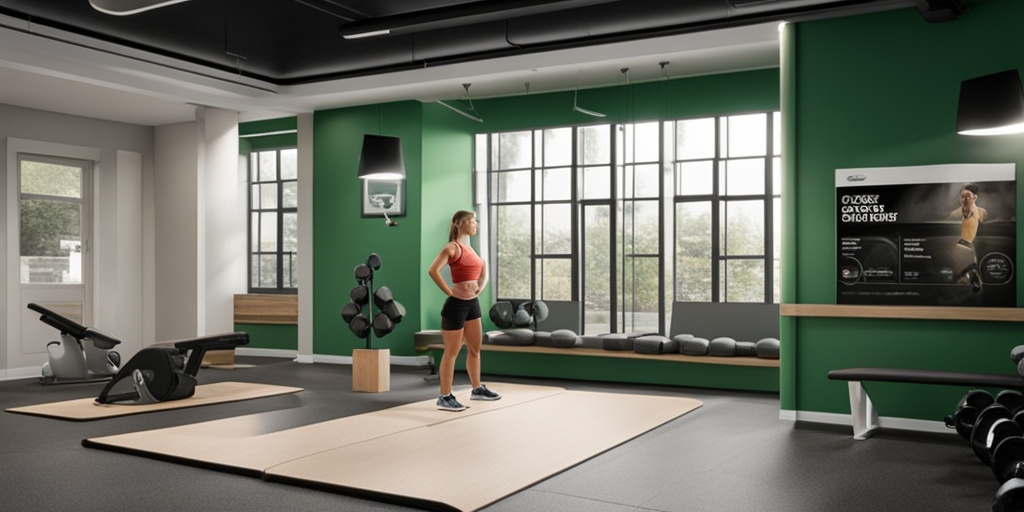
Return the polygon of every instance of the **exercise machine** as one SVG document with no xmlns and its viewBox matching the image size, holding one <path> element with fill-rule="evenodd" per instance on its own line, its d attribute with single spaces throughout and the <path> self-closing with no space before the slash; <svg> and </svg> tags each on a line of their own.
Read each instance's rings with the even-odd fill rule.
<svg viewBox="0 0 1024 512">
<path fill-rule="evenodd" d="M 143 349 L 123 365 L 101 392 L 95 403 L 100 404 L 115 404 L 131 405 L 148 404 L 183 399 L 193 396 L 197 382 L 196 375 L 201 367 L 203 358 L 207 350 L 228 350 L 249 343 L 249 335 L 243 331 L 210 335 L 185 340 L 160 343 Z"/>
<path fill-rule="evenodd" d="M 117 373 L 120 362 L 120 354 L 112 349 L 121 342 L 118 338 L 80 324 L 47 308 L 34 303 L 28 303 L 28 308 L 39 313 L 42 322 L 60 331 L 61 340 L 47 343 L 48 360 L 42 367 L 41 383 L 48 384 L 73 383 L 106 381 Z"/>
</svg>

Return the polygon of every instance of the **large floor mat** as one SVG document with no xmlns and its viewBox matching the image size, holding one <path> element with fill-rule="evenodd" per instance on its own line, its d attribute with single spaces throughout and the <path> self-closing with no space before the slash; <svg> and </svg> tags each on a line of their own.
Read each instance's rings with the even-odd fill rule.
<svg viewBox="0 0 1024 512">
<path fill-rule="evenodd" d="M 640 435 L 701 406 L 701 401 L 684 398 L 627 394 L 566 391 L 560 387 L 496 384 L 491 387 L 505 395 L 502 400 L 491 402 L 470 401 L 466 390 L 456 394 L 471 409 L 458 413 L 437 410 L 431 400 L 285 430 L 268 431 L 263 415 L 253 415 L 169 428 L 84 440 L 84 445 L 247 474 L 273 480 L 435 509 L 477 510 Z"/>
</svg>

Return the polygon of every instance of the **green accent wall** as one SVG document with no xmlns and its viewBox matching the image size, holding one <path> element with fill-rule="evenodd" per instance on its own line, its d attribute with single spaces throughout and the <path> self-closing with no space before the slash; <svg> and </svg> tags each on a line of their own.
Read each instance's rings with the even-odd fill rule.
<svg viewBox="0 0 1024 512">
<path fill-rule="evenodd" d="M 372 348 L 388 348 L 396 355 L 413 355 L 413 335 L 420 329 L 419 296 L 421 265 L 419 250 L 420 242 L 422 163 L 422 118 L 420 102 L 400 102 L 387 104 L 314 112 L 313 159 L 313 234 L 313 353 L 319 355 L 350 355 L 353 349 L 366 347 L 365 340 L 355 337 L 340 315 L 340 309 L 349 299 L 349 292 L 356 283 L 352 270 L 374 252 L 380 255 L 383 267 L 374 275 L 373 287 L 389 286 L 396 300 L 406 306 L 406 316 L 387 337 L 372 340 Z M 362 184 L 358 176 L 359 156 L 364 133 L 397 136 L 401 138 L 406 169 L 406 215 L 396 218 L 399 226 L 387 228 L 382 217 L 362 218 Z"/>
<path fill-rule="evenodd" d="M 1021 135 L 990 137 L 964 137 L 953 132 L 960 81 L 1007 69 L 1020 69 L 1024 59 L 1024 40 L 1019 33 L 1024 20 L 1024 3 L 1016 0 L 989 0 L 971 3 L 969 12 L 957 21 L 935 24 L 926 23 L 914 8 L 803 23 L 788 27 L 784 36 L 784 65 L 783 120 L 785 128 L 784 249 L 783 302 L 811 304 L 835 304 L 836 288 L 834 169 L 840 168 L 1007 162 L 1016 164 L 1018 183 L 1024 158 Z M 846 367 L 869 366 L 1015 374 L 1015 368 L 1008 356 L 1011 348 L 1021 343 L 1019 324 L 1005 322 L 826 318 L 797 317 L 782 321 L 783 362 L 781 399 L 782 409 L 849 414 L 847 383 L 827 380 L 827 371 Z M 965 388 L 903 384 L 866 383 L 880 415 L 939 421 L 954 408 Z"/>
<path fill-rule="evenodd" d="M 267 324 L 253 324 L 235 323 L 235 331 L 245 332 L 249 335 L 250 341 L 245 347 L 250 348 L 288 350 L 293 351 L 297 350 L 298 342 L 297 325 Z"/>
</svg>

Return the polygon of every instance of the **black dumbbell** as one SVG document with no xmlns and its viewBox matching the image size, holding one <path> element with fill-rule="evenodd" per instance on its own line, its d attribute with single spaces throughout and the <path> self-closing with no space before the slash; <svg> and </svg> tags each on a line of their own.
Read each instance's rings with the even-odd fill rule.
<svg viewBox="0 0 1024 512">
<path fill-rule="evenodd" d="M 995 403 L 980 412 L 974 424 L 971 435 L 970 441 L 972 449 L 981 462 L 987 465 L 991 465 L 992 435 L 993 427 L 998 420 L 1008 420 L 1005 422 L 1000 422 L 1000 428 L 1009 428 L 1005 425 L 1011 425 L 1016 426 L 1011 420 L 1013 416 L 1010 410 L 1001 404 Z"/>
<path fill-rule="evenodd" d="M 985 408 L 996 402 L 993 396 L 985 390 L 972 390 L 967 392 L 957 405 L 954 413 L 945 417 L 945 425 L 951 428 L 955 428 L 958 434 L 966 440 L 970 442 L 970 435 L 979 412 Z"/>
</svg>

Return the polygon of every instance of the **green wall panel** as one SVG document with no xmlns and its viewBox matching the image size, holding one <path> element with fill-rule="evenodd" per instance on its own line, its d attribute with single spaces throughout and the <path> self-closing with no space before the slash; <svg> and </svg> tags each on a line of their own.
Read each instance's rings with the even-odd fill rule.
<svg viewBox="0 0 1024 512">
<path fill-rule="evenodd" d="M 349 292 L 356 283 L 352 270 L 374 252 L 382 256 L 382 268 L 374 276 L 373 287 L 388 286 L 397 300 L 406 306 L 407 315 L 386 338 L 373 339 L 373 348 L 390 348 L 395 355 L 413 355 L 413 334 L 419 329 L 420 319 L 418 306 L 420 257 L 415 248 L 420 245 L 421 177 L 421 137 L 420 104 L 415 101 L 372 106 L 322 111 L 314 114 L 314 229 L 313 280 L 313 353 L 324 355 L 349 355 L 354 348 L 365 348 L 365 341 L 352 334 L 340 315 L 340 309 L 349 299 Z M 362 184 L 358 176 L 359 155 L 364 133 L 401 136 L 406 170 L 406 216 L 397 218 L 400 226 L 386 227 L 382 217 L 363 218 L 361 214 Z"/>
<path fill-rule="evenodd" d="M 236 323 L 234 329 L 237 331 L 249 333 L 249 343 L 245 348 L 275 349 L 284 350 L 297 350 L 297 342 L 298 338 L 296 325 L 260 324 L 248 324 Z"/>
<path fill-rule="evenodd" d="M 960 81 L 1005 69 L 1019 69 L 1024 61 L 1024 38 L 1017 36 L 1024 19 L 1024 1 L 990 0 L 971 4 L 970 13 L 955 22 L 929 24 L 912 8 L 798 24 L 788 29 L 796 42 L 783 58 L 794 63 L 783 78 L 795 88 L 782 93 L 796 104 L 783 110 L 787 149 L 796 148 L 787 158 L 784 203 L 791 216 L 786 219 L 784 235 L 791 246 L 785 268 L 794 272 L 783 281 L 783 296 L 788 303 L 835 304 L 835 168 L 1007 162 L 1016 164 L 1018 181 L 1024 161 L 1020 135 L 984 138 L 957 136 L 954 129 Z M 798 318 L 783 320 L 784 369 L 789 365 L 795 384 L 782 390 L 782 408 L 849 414 L 846 383 L 826 380 L 829 369 L 865 366 L 1015 373 L 1008 351 L 1020 342 L 1020 326 L 1014 323 L 936 320 Z M 952 410 L 965 389 L 939 386 L 870 384 L 869 389 L 881 415 L 939 421 Z"/>
</svg>

